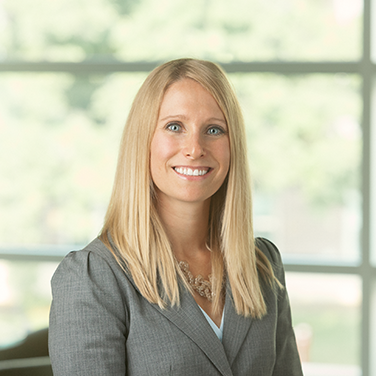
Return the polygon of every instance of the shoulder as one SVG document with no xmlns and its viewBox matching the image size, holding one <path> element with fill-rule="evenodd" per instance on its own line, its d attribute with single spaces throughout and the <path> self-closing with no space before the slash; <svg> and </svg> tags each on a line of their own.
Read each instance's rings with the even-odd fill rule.
<svg viewBox="0 0 376 376">
<path fill-rule="evenodd" d="M 106 267 L 106 265 L 113 267 L 114 265 L 118 265 L 112 253 L 98 237 L 82 249 L 73 251 L 67 254 L 60 264 L 58 269 L 66 267 L 75 268 L 79 268 L 83 266 L 88 264 L 90 261 L 94 263 L 94 266 L 99 267 Z"/>
<path fill-rule="evenodd" d="M 97 238 L 90 243 L 84 248 L 82 250 L 70 252 L 62 261 L 56 270 L 52 279 L 52 285 L 56 287 L 60 285 L 63 281 L 64 283 L 76 281 L 82 283 L 88 281 L 102 283 L 109 283 L 120 278 L 124 279 L 126 275 L 124 271 L 117 262 L 111 251 L 107 248 L 103 242 Z"/>
<path fill-rule="evenodd" d="M 110 312 L 112 316 L 115 316 L 124 321 L 128 311 L 130 302 L 138 301 L 139 297 L 139 292 L 135 286 L 133 281 L 128 274 L 117 262 L 113 254 L 98 238 L 81 250 L 71 252 L 65 257 L 56 270 L 52 278 L 51 283 L 54 312 L 69 314 L 66 310 L 73 312 L 81 312 L 83 308 L 95 310 L 105 309 L 105 317 Z"/>
<path fill-rule="evenodd" d="M 259 237 L 255 239 L 255 243 L 256 247 L 262 251 L 264 255 L 268 258 L 270 262 L 275 263 L 280 263 L 282 262 L 281 255 L 276 245 L 269 240 L 261 237 Z"/>
<path fill-rule="evenodd" d="M 255 239 L 255 244 L 258 249 L 263 253 L 270 263 L 273 269 L 276 278 L 284 285 L 284 269 L 282 259 L 280 252 L 275 244 L 268 240 L 264 238 L 259 237 Z"/>
</svg>

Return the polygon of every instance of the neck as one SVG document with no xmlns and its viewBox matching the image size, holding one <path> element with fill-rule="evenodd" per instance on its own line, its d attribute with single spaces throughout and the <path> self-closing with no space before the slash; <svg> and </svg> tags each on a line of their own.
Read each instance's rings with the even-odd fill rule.
<svg viewBox="0 0 376 376">
<path fill-rule="evenodd" d="M 207 252 L 206 243 L 207 242 L 210 199 L 202 203 L 195 203 L 173 202 L 163 200 L 163 198 L 159 198 L 157 204 L 157 210 L 164 226 L 168 237 L 171 243 L 174 254 L 178 260 L 193 260 L 200 257 L 201 252 Z"/>
</svg>

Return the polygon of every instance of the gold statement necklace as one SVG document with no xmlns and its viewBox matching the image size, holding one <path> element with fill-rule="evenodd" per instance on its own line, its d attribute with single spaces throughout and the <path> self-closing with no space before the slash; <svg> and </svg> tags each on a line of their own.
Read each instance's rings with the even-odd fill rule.
<svg viewBox="0 0 376 376">
<path fill-rule="evenodd" d="M 216 294 L 212 290 L 212 276 L 211 274 L 208 276 L 209 280 L 205 280 L 201 275 L 196 276 L 198 277 L 194 277 L 190 271 L 188 263 L 184 261 L 180 261 L 178 264 L 184 276 L 189 284 L 193 289 L 195 291 L 201 296 L 207 298 L 211 302 Z"/>
</svg>

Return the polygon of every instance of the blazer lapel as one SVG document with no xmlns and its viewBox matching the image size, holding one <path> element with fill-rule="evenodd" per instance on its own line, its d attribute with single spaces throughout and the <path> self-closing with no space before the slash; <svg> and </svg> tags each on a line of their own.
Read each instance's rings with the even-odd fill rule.
<svg viewBox="0 0 376 376">
<path fill-rule="evenodd" d="M 225 310 L 224 323 L 223 336 L 222 341 L 224 349 L 226 353 L 229 364 L 232 365 L 247 335 L 254 320 L 250 317 L 246 318 L 237 314 L 234 307 L 232 294 L 230 285 L 227 281 L 226 292 Z"/>
<path fill-rule="evenodd" d="M 161 309 L 157 304 L 150 304 L 189 337 L 193 341 L 198 345 L 223 376 L 233 376 L 226 354 L 224 347 L 210 326 L 190 292 L 180 282 L 179 286 L 180 292 L 180 307 L 169 307 L 165 309 Z M 123 266 L 126 272 L 126 276 L 136 290 L 140 293 L 125 263 Z M 119 252 L 112 241 L 112 239 L 109 233 L 109 240 L 115 252 Z M 224 335 L 226 332 L 226 316 L 230 308 L 226 308 L 225 314 L 224 331 Z M 226 299 L 226 306 L 228 305 L 227 298 Z"/>
<path fill-rule="evenodd" d="M 232 372 L 222 344 L 210 326 L 191 294 L 184 286 L 180 286 L 180 307 L 170 307 L 167 309 L 161 309 L 156 305 L 152 305 L 172 323 L 178 327 L 183 332 L 193 341 L 198 345 L 223 376 L 232 376 Z"/>
</svg>

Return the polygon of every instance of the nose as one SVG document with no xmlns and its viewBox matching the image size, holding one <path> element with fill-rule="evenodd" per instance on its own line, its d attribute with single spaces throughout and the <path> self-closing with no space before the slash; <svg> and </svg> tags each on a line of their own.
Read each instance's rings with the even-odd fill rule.
<svg viewBox="0 0 376 376">
<path fill-rule="evenodd" d="M 204 143 L 200 136 L 201 135 L 193 134 L 188 137 L 187 138 L 184 147 L 182 151 L 184 155 L 188 158 L 193 159 L 198 159 L 204 156 L 205 152 Z"/>
</svg>

